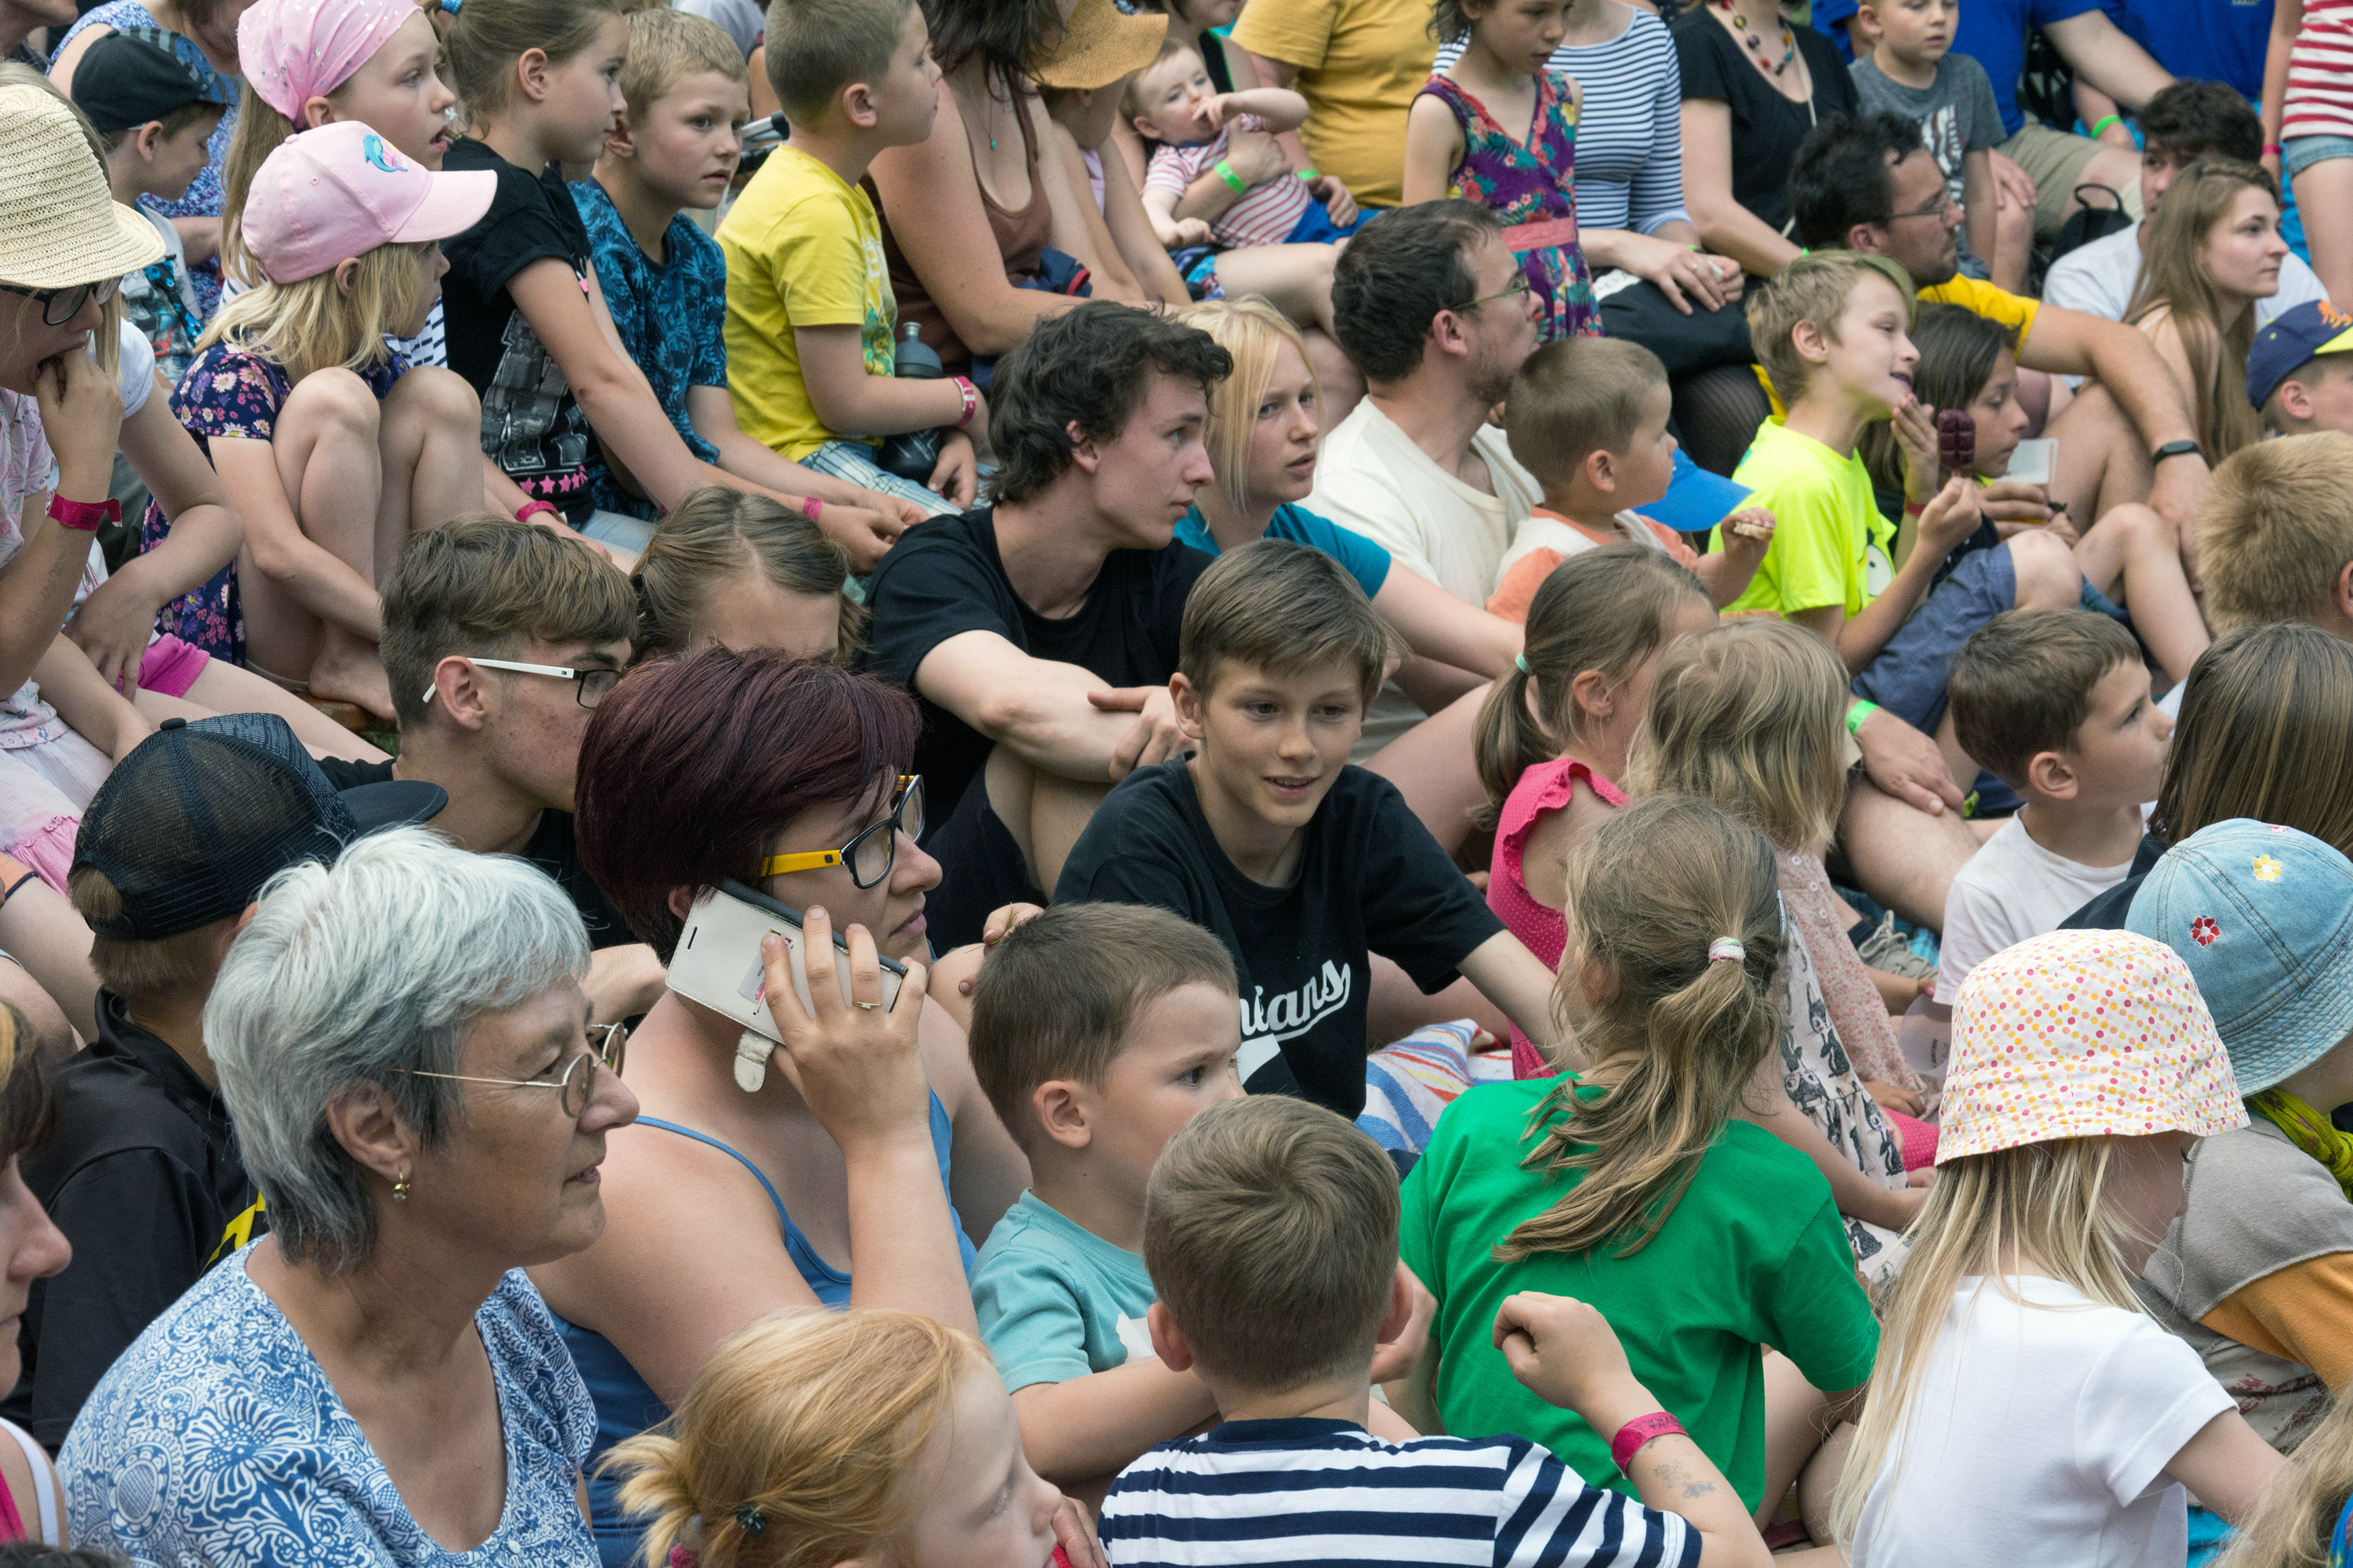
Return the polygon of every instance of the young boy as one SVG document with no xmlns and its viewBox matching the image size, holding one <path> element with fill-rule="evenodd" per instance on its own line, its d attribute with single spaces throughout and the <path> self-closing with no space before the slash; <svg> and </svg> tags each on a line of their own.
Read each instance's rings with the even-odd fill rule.
<svg viewBox="0 0 2353 1568">
<path fill-rule="evenodd" d="M 976 1078 L 1029 1160 L 1032 1184 L 992 1230 L 971 1275 L 980 1331 L 1013 1397 L 1031 1466 L 1060 1486 L 1101 1489 L 1151 1446 L 1193 1429 L 1216 1413 L 1199 1379 L 1169 1371 L 1153 1356 L 1144 1317 L 1155 1296 L 1140 1254 L 1145 1184 L 1166 1139 L 1204 1107 L 1240 1096 L 1233 964 L 1216 937 L 1162 910 L 1119 904 L 1058 904 L 1003 937 L 974 982 L 970 1048 Z"/>
<path fill-rule="evenodd" d="M 172 36 L 153 28 L 112 32 L 91 46 L 73 78 L 74 99 L 100 134 L 112 197 L 149 220 L 166 245 L 164 258 L 121 280 L 125 313 L 154 350 L 157 371 L 174 386 L 191 363 L 203 317 L 185 260 L 184 245 L 173 224 L 141 204 L 139 197 L 176 202 L 206 163 L 206 144 L 226 110 L 217 85 L 209 89 L 174 52 Z"/>
<path fill-rule="evenodd" d="M 2282 435 L 2302 435 L 2330 429 L 2353 434 L 2353 316 L 2325 301 L 2293 305 L 2254 336 L 2247 358 L 2247 395 L 2271 430 Z"/>
<path fill-rule="evenodd" d="M 627 106 L 589 180 L 570 186 L 590 241 L 591 256 L 622 348 L 641 371 L 678 435 L 696 458 L 786 495 L 804 496 L 823 487 L 739 428 L 728 393 L 728 353 L 713 301 L 725 293 L 727 267 L 719 248 L 681 210 L 717 207 L 741 157 L 741 131 L 748 117 L 747 78 L 739 49 L 714 23 L 686 14 L 654 8 L 631 15 L 629 48 L 618 81 Z M 660 511 L 592 442 L 587 468 L 596 509 L 651 520 Z M 807 510 L 813 519 L 835 502 L 887 509 L 903 525 L 903 501 L 841 486 Z"/>
<path fill-rule="evenodd" d="M 1251 1093 L 1296 1093 L 1354 1118 L 1365 1100 L 1367 1019 L 1374 952 L 1391 961 L 1427 995 L 1465 975 L 1478 994 L 1446 1005 L 1492 1004 L 1541 1046 L 1552 1038 L 1549 972 L 1499 921 L 1387 780 L 1346 762 L 1391 657 L 1390 635 L 1352 577 L 1329 555 L 1271 538 L 1223 554 L 1196 583 L 1185 605 L 1172 698 L 1191 754 L 1134 771 L 1104 798 L 1068 857 L 1052 900 L 1156 904 L 1217 933 L 1234 961 L 1241 1014 L 1240 1077 Z"/>
<path fill-rule="evenodd" d="M 1397 1268 L 1400 1196 L 1390 1163 L 1368 1136 L 1322 1110 L 1282 1098 L 1210 1107 L 1171 1140 L 1147 1187 L 1142 1247 L 1158 1298 L 1147 1313 L 1153 1346 L 1166 1366 L 1204 1383 L 1225 1421 L 1209 1433 L 1157 1447 L 1119 1476 L 1102 1511 L 1102 1539 L 1115 1563 L 1543 1563 L 1579 1568 L 1650 1563 L 1761 1568 L 1770 1560 L 1736 1491 L 1631 1373 L 1612 1330 L 1595 1310 L 1566 1298 L 1523 1292 L 1505 1302 L 1495 1321 L 1500 1352 L 1528 1388 L 1611 1434 L 1641 1500 L 1591 1489 L 1544 1450 L 1518 1437 L 1425 1437 L 1393 1446 L 1366 1431 L 1376 1342 L 1398 1335 L 1411 1311 L 1406 1279 Z"/>
<path fill-rule="evenodd" d="M 1232 126 L 1280 134 L 1299 128 L 1308 114 L 1306 99 L 1284 88 L 1219 93 L 1198 50 L 1169 37 L 1156 60 L 1129 81 L 1120 109 L 1138 135 L 1155 146 L 1147 168 L 1141 197 L 1160 243 L 1168 248 L 1209 247 L 1184 268 L 1187 286 L 1203 299 L 1259 292 L 1296 321 L 1331 331 L 1332 243 L 1345 240 L 1364 221 L 1361 216 L 1342 226 L 1291 171 L 1251 186 L 1227 161 Z M 1189 186 L 1212 175 L 1240 197 L 1208 221 L 1176 216 Z"/>
<path fill-rule="evenodd" d="M 2353 641 L 2353 419 L 2345 427 L 2253 444 L 2216 468 L 2196 521 L 2194 542 L 2200 576 L 2206 584 L 2205 611 L 2217 635 L 2266 621 L 2301 621 Z M 2324 357 L 2299 372 L 2318 381 L 2317 367 L 2332 364 Z M 2346 370 L 2332 367 L 2325 378 L 2333 387 Z"/>
<path fill-rule="evenodd" d="M 1866 52 L 1859 44 L 1850 72 L 1864 112 L 1891 111 L 1922 125 L 1952 200 L 1961 205 L 1968 220 L 1957 240 L 1961 272 L 2014 293 L 2025 291 L 2035 214 L 2017 205 L 1997 206 L 1990 154 L 2005 135 L 1999 106 L 1985 69 L 1973 57 L 1950 52 L 1959 0 L 1861 0 L 1858 10 L 1871 24 L 1876 45 Z"/>
<path fill-rule="evenodd" d="M 2081 604 L 2082 575 L 2064 542 L 2035 529 L 1968 557 L 1930 594 L 1939 566 L 1979 522 L 1975 484 L 1961 476 L 1943 477 L 1936 426 L 1913 395 L 1912 290 L 1906 274 L 1883 257 L 1838 249 L 1802 256 L 1765 285 L 1748 307 L 1756 352 L 1788 413 L 1764 425 L 1734 476 L 1777 520 L 1776 531 L 1749 584 L 1725 613 L 1777 612 L 1823 638 L 1854 677 L 1850 728 L 1881 707 L 1938 740 L 1965 789 L 1972 776 L 1946 721 L 1946 673 L 1954 651 L 1994 615 L 2011 608 L 2070 608 Z M 1865 424 L 1893 417 L 1906 451 L 1907 506 L 1900 529 L 1880 513 L 1857 443 Z M 1986 805 L 2010 801 L 1990 776 L 1978 783 Z"/>
<path fill-rule="evenodd" d="M 770 155 L 721 224 L 717 237 L 727 257 L 725 336 L 732 364 L 729 385 L 737 416 L 754 439 L 807 468 L 909 500 L 934 516 L 973 505 L 978 483 L 975 441 L 986 426 L 981 396 L 969 378 L 920 379 L 896 377 L 896 303 L 889 280 L 879 216 L 859 182 L 878 153 L 926 141 L 937 109 L 940 71 L 930 58 L 926 21 L 913 0 L 785 0 L 772 7 L 765 48 L 768 79 L 788 121 L 788 141 Z M 874 459 L 881 437 L 928 430 L 942 433 L 930 489 L 883 469 Z"/>
<path fill-rule="evenodd" d="M 1506 405 L 1505 430 L 1514 455 L 1543 485 L 1545 501 L 1520 522 L 1486 606 L 1491 614 L 1522 624 L 1536 588 L 1567 556 L 1604 544 L 1633 541 L 1662 550 L 1700 576 L 1719 609 L 1745 592 L 1772 537 L 1773 517 L 1762 509 L 1746 509 L 1727 518 L 1724 550 L 1698 557 L 1674 531 L 1640 511 L 1665 498 L 1675 475 L 1678 443 L 1668 428 L 1672 401 L 1665 367 L 1652 352 L 1629 341 L 1596 337 L 1564 339 L 1538 350 L 1514 374 Z M 1718 479 L 1715 486 L 1726 497 L 1746 493 Z"/>
<path fill-rule="evenodd" d="M 1936 1001 L 1948 1007 L 1974 966 L 2018 942 L 2054 931 L 2074 910 L 2126 877 L 2143 834 L 2143 805 L 2157 798 L 2174 723 L 2151 701 L 2149 672 L 2133 634 L 2105 616 L 2073 609 L 2009 612 L 1994 618 L 1962 647 L 1952 665 L 1949 691 L 1957 736 L 1967 753 L 2020 792 L 2025 804 L 1955 876 L 1946 908 Z"/>
</svg>

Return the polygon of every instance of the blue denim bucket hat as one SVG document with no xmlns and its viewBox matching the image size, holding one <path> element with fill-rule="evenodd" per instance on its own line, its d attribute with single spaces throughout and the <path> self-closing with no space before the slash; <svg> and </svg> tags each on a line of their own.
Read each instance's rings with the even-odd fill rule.
<svg viewBox="0 0 2353 1568">
<path fill-rule="evenodd" d="M 2301 831 L 2242 818 L 2211 825 L 2165 853 L 2139 889 L 2126 921 L 2129 930 L 2168 944 L 2190 969 L 2231 1059 L 2242 1093 L 2253 1096 L 2304 1068 L 2353 1033 L 2353 862 L 2330 846 Z"/>
</svg>

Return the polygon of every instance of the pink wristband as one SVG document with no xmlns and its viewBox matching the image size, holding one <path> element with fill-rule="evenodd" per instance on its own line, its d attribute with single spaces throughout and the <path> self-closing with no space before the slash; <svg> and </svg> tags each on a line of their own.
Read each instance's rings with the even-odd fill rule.
<svg viewBox="0 0 2353 1568">
<path fill-rule="evenodd" d="M 1663 1410 L 1632 1419 L 1620 1429 L 1609 1447 L 1613 1465 L 1630 1478 L 1628 1467 L 1641 1448 L 1655 1438 L 1669 1435 L 1687 1435 L 1675 1416 Z"/>
<path fill-rule="evenodd" d="M 814 523 L 819 520 L 822 510 L 822 504 L 818 498 L 812 496 L 805 497 L 801 504 L 801 509 L 805 517 Z"/>
<path fill-rule="evenodd" d="M 543 499 L 534 499 L 528 501 L 514 513 L 514 520 L 519 522 L 527 522 L 538 513 L 543 512 L 561 517 L 560 510 L 553 503 Z"/>
<path fill-rule="evenodd" d="M 956 423 L 958 429 L 967 426 L 975 416 L 978 406 L 978 395 L 975 384 L 967 378 L 959 376 L 953 379 L 961 395 L 963 406 L 961 415 Z"/>
<path fill-rule="evenodd" d="M 53 493 L 47 510 L 47 515 L 66 529 L 94 533 L 104 522 L 119 522 L 121 519 L 121 502 L 112 498 L 98 502 L 79 502 Z"/>
</svg>

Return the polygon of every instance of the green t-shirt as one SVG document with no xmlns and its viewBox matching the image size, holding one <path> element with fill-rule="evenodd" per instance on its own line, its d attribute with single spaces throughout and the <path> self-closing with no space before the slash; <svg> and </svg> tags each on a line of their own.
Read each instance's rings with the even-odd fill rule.
<svg viewBox="0 0 2353 1568">
<path fill-rule="evenodd" d="M 1776 519 L 1776 532 L 1748 587 L 1724 613 L 1728 616 L 1763 611 L 1784 615 L 1838 605 L 1852 619 L 1891 583 L 1894 525 L 1878 510 L 1869 473 L 1858 452 L 1842 458 L 1818 441 L 1789 430 L 1778 417 L 1761 426 L 1733 478 L 1754 492 L 1747 504 L 1767 508 Z M 1720 523 L 1709 548 L 1724 548 Z"/>
<path fill-rule="evenodd" d="M 1620 1259 L 1615 1243 L 1580 1255 L 1542 1254 L 1511 1265 L 1495 1262 L 1491 1250 L 1520 1223 L 1542 1214 L 1581 1178 L 1581 1172 L 1556 1177 L 1519 1163 L 1542 1132 L 1529 1120 L 1562 1079 L 1476 1085 L 1451 1104 L 1403 1187 L 1401 1257 L 1438 1300 L 1433 1331 L 1441 1352 L 1436 1403 L 1448 1432 L 1461 1436 L 1512 1433 L 1542 1444 L 1590 1484 L 1633 1491 L 1609 1458 L 1609 1437 L 1525 1388 L 1493 1343 L 1492 1328 L 1500 1303 L 1521 1289 L 1573 1297 L 1597 1307 L 1620 1336 L 1634 1374 L 1675 1416 L 1754 1510 L 1762 1501 L 1765 1458 L 1762 1345 L 1785 1352 L 1817 1388 L 1839 1392 L 1869 1379 L 1878 1334 L 1828 1182 L 1807 1157 L 1745 1121 L 1729 1122 L 1664 1226 L 1643 1249 Z M 1598 1098 L 1602 1089 L 1577 1085 L 1579 1098 Z"/>
</svg>

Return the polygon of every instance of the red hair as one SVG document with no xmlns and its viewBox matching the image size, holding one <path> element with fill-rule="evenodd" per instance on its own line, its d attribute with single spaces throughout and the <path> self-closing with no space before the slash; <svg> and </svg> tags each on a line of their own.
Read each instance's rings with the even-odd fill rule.
<svg viewBox="0 0 2353 1568">
<path fill-rule="evenodd" d="M 734 651 L 716 646 L 635 668 L 596 710 L 581 750 L 576 785 L 576 843 L 582 862 L 635 934 L 667 963 L 684 923 L 670 908 L 670 890 L 683 886 L 701 890 L 731 878 L 752 882 L 773 839 L 791 819 L 811 809 L 862 803 L 882 805 L 894 781 L 911 763 L 921 722 L 914 699 L 895 686 L 828 664 L 793 659 L 776 650 Z"/>
</svg>

